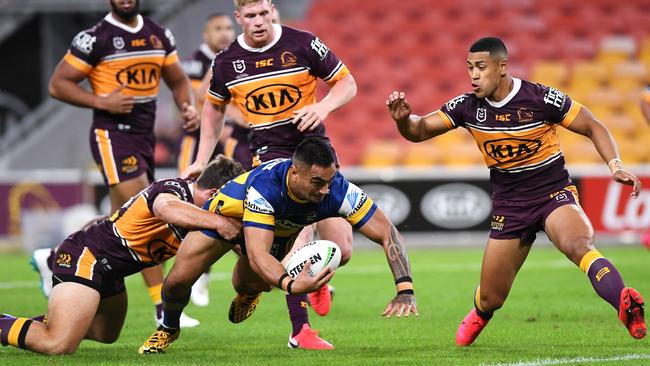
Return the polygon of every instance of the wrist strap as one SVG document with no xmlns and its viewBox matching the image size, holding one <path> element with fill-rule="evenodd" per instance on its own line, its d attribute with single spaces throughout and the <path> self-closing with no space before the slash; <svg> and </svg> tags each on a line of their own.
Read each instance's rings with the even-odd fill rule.
<svg viewBox="0 0 650 366">
<path fill-rule="evenodd" d="M 414 290 L 412 289 L 403 289 L 405 290 L 398 291 L 397 294 L 398 295 L 406 294 L 413 295 L 414 295 Z"/>
<path fill-rule="evenodd" d="M 296 281 L 292 279 L 292 280 L 289 281 L 287 285 L 287 292 L 288 294 L 292 294 L 292 284 Z"/>
<path fill-rule="evenodd" d="M 285 273 L 281 275 L 278 281 L 278 285 L 277 287 L 281 289 L 283 289 L 282 285 L 283 281 L 286 277 L 288 277 L 290 276 L 286 273 Z"/>
<path fill-rule="evenodd" d="M 400 278 L 394 281 L 396 285 L 403 282 L 413 282 L 412 278 L 409 276 L 405 276 Z"/>
<path fill-rule="evenodd" d="M 617 172 L 618 171 L 623 169 L 623 164 L 621 160 L 617 158 L 614 158 L 608 162 L 608 166 L 610 170 L 611 174 L 613 174 Z"/>
</svg>

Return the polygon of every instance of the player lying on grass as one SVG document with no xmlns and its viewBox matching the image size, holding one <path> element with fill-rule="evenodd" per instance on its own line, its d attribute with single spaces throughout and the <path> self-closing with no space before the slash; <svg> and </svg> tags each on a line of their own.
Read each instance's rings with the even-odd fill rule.
<svg viewBox="0 0 650 366">
<path fill-rule="evenodd" d="M 499 38 L 482 38 L 470 47 L 467 65 L 474 92 L 456 97 L 434 112 L 423 117 L 413 115 L 403 93 L 393 92 L 386 101 L 391 117 L 396 121 L 400 134 L 412 142 L 424 141 L 459 127 L 467 129 L 475 139 L 489 168 L 493 194 L 493 214 L 490 234 L 484 255 L 479 286 L 475 294 L 475 306 L 461 323 L 456 336 L 456 344 L 466 347 L 473 342 L 497 310 L 503 305 L 518 271 L 524 262 L 538 231 L 543 230 L 558 249 L 587 274 L 597 294 L 614 307 L 620 319 L 634 338 L 643 338 L 646 333 L 643 299 L 637 291 L 624 285 L 623 280 L 614 265 L 593 247 L 594 233 L 589 220 L 579 205 L 576 187 L 569 178 L 560 148 L 556 129 L 558 125 L 591 139 L 596 149 L 610 168 L 613 181 L 633 187 L 632 195 L 637 197 L 641 184 L 635 175 L 623 169 L 615 143 L 606 127 L 593 117 L 589 110 L 556 89 L 511 77 L 508 72 L 507 48 Z"/>
<path fill-rule="evenodd" d="M 306 294 L 327 283 L 335 272 L 326 270 L 314 277 L 307 276 L 305 269 L 294 281 L 289 277 L 281 263 L 301 229 L 305 226 L 329 217 L 343 217 L 360 232 L 383 247 L 397 287 L 397 294 L 389 303 L 383 312 L 384 316 L 417 314 L 410 265 L 403 238 L 387 217 L 361 189 L 346 180 L 336 169 L 334 154 L 329 144 L 318 138 L 307 138 L 297 146 L 292 159 L 278 159 L 269 161 L 229 182 L 206 204 L 205 208 L 225 216 L 243 220 L 244 238 L 241 247 L 243 255 L 236 264 L 232 279 L 237 295 L 231 304 L 228 316 L 231 322 L 240 323 L 252 315 L 263 291 L 270 291 L 274 285 L 287 293 Z M 191 286 L 204 270 L 232 248 L 233 244 L 211 230 L 189 232 L 180 248 L 174 264 L 164 281 L 162 294 L 164 311 L 163 323 L 141 347 L 140 353 L 163 352 L 179 335 L 179 316 L 189 300 Z M 310 332 L 289 338 L 289 346 L 295 348 L 303 342 L 315 342 L 308 345 L 310 349 L 332 349 L 331 345 Z"/>
<path fill-rule="evenodd" d="M 226 238 L 233 239 L 241 234 L 241 223 L 200 208 L 217 189 L 230 179 L 243 172 L 242 165 L 221 155 L 208 165 L 194 184 L 181 178 L 158 180 L 132 198 L 109 218 L 103 219 L 83 230 L 74 233 L 59 245 L 52 267 L 54 287 L 49 298 L 47 315 L 35 318 L 17 318 L 6 314 L 0 315 L 0 341 L 4 344 L 48 354 L 73 354 L 83 339 L 90 339 L 104 343 L 111 343 L 117 340 L 123 325 L 127 309 L 127 296 L 123 278 L 160 263 L 175 255 L 183 238 L 189 229 L 205 229 L 217 231 Z"/>
</svg>

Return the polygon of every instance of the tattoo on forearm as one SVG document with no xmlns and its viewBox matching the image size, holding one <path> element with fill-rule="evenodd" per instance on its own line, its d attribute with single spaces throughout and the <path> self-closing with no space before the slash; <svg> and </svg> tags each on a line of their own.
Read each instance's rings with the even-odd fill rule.
<svg viewBox="0 0 650 366">
<path fill-rule="evenodd" d="M 386 249 L 388 257 L 388 261 L 395 280 L 405 276 L 411 276 L 410 266 L 407 252 L 404 243 L 404 241 L 395 226 L 391 226 L 391 230 L 389 242 Z"/>
</svg>

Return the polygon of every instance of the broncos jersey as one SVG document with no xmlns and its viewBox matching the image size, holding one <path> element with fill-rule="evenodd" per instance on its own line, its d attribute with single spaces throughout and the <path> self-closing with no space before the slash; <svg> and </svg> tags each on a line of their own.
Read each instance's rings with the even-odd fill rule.
<svg viewBox="0 0 650 366">
<path fill-rule="evenodd" d="M 135 106 L 130 114 L 114 114 L 101 110 L 94 110 L 93 129 L 116 130 L 137 133 L 153 133 L 156 106 L 155 101 L 158 93 L 162 67 L 178 62 L 174 37 L 170 31 L 159 26 L 150 19 L 137 15 L 137 26 L 131 27 L 119 22 L 109 13 L 104 19 L 91 28 L 78 33 L 64 59 L 71 66 L 87 75 L 94 93 L 101 96 L 107 95 L 121 85 L 127 85 L 120 93 L 134 97 Z"/>
<path fill-rule="evenodd" d="M 343 217 L 355 228 L 360 228 L 371 218 L 376 209 L 376 205 L 361 189 L 346 180 L 338 171 L 331 182 L 329 192 L 320 203 L 313 203 L 299 199 L 291 191 L 288 185 L 289 169 L 292 164 L 291 159 L 276 159 L 261 165 L 249 172 L 243 174 L 225 184 L 203 207 L 208 210 L 229 217 L 242 219 L 244 227 L 255 227 L 274 232 L 275 236 L 271 254 L 280 260 L 292 246 L 293 242 L 303 227 L 329 217 Z M 206 235 L 221 239 L 218 233 L 210 230 L 202 230 Z M 244 252 L 246 245 L 255 245 L 247 242 L 243 247 Z"/>
<path fill-rule="evenodd" d="M 582 107 L 559 90 L 513 77 L 513 87 L 510 93 L 500 102 L 477 98 L 474 93 L 463 94 L 449 101 L 438 112 L 449 129 L 464 127 L 472 135 L 484 157 L 485 162 L 490 170 L 493 193 L 495 198 L 514 200 L 523 200 L 559 191 L 571 184 L 560 147 L 557 129 L 557 124 L 567 128 L 575 119 Z"/>
<path fill-rule="evenodd" d="M 316 136 L 329 142 L 322 124 L 313 131 L 300 132 L 292 122 L 293 112 L 316 102 L 316 92 L 317 78 L 320 78 L 331 86 L 350 72 L 347 68 L 323 43 L 319 38 L 310 33 L 285 26 L 275 25 L 275 38 L 268 46 L 257 49 L 248 46 L 241 35 L 225 50 L 216 57 L 212 67 L 212 82 L 205 98 L 216 105 L 223 106 L 232 100 L 242 113 L 245 121 L 251 125 L 251 146 L 254 154 L 258 155 L 261 161 L 291 157 L 296 146 L 306 137 Z"/>
</svg>

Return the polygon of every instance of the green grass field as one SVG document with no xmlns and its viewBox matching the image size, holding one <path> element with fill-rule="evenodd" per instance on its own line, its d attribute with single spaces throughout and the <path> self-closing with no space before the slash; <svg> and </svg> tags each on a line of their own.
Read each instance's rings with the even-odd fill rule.
<svg viewBox="0 0 650 366">
<path fill-rule="evenodd" d="M 236 326 L 227 321 L 228 306 L 234 294 L 228 276 L 234 260 L 231 256 L 214 266 L 210 306 L 206 308 L 188 307 L 187 313 L 203 322 L 198 328 L 184 330 L 179 339 L 165 355 L 138 355 L 137 349 L 153 330 L 153 308 L 138 274 L 126 280 L 131 304 L 120 340 L 111 346 L 84 341 L 75 355 L 63 357 L 42 356 L 11 348 L 0 348 L 0 365 L 55 365 L 90 364 L 123 365 L 131 364 L 174 365 L 238 364 L 245 365 L 289 364 L 296 365 L 309 363 L 342 365 L 361 364 L 493 365 L 518 363 L 524 365 L 585 364 L 650 364 L 650 347 L 647 338 L 640 341 L 630 338 L 611 307 L 595 295 L 586 276 L 555 250 L 540 248 L 533 249 L 519 276 L 504 308 L 499 311 L 472 347 L 461 349 L 453 345 L 457 325 L 471 307 L 474 289 L 478 281 L 482 253 L 480 249 L 446 250 L 411 250 L 411 257 L 420 317 L 405 319 L 383 319 L 380 314 L 387 301 L 395 294 L 391 276 L 382 251 L 356 250 L 351 262 L 338 271 L 331 284 L 337 288 L 332 310 L 326 318 L 319 318 L 311 311 L 312 326 L 321 330 L 322 337 L 332 342 L 337 349 L 329 352 L 314 352 L 287 349 L 286 345 L 290 328 L 283 294 L 278 291 L 265 294 L 255 314 L 247 321 Z M 47 303 L 39 291 L 36 274 L 29 268 L 27 255 L 1 254 L 0 259 L 0 312 L 25 316 L 43 313 Z M 601 251 L 615 263 L 628 283 L 650 298 L 650 252 L 639 248 L 605 248 Z"/>
</svg>

